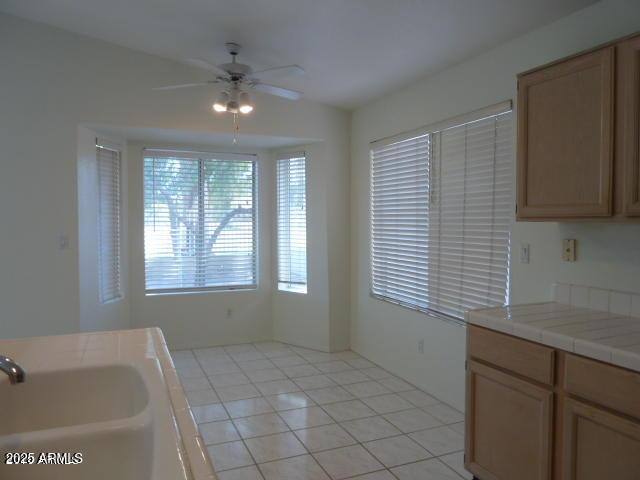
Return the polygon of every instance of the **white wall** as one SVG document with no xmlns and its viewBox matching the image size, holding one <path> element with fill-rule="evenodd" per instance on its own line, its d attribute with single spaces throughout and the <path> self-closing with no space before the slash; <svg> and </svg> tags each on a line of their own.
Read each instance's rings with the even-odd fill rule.
<svg viewBox="0 0 640 480">
<path fill-rule="evenodd" d="M 274 339 L 292 344 L 320 350 L 330 350 L 330 308 L 327 233 L 327 215 L 326 208 L 317 208 L 326 205 L 327 199 L 325 166 L 322 162 L 326 155 L 326 147 L 321 143 L 314 143 L 300 148 L 279 150 L 273 152 L 274 163 L 279 153 L 304 150 L 306 155 L 307 205 L 307 273 L 308 279 L 307 294 L 282 291 L 277 291 L 277 232 L 274 228 L 273 237 L 274 246 L 273 255 L 274 286 L 273 299 L 273 325 Z"/>
<path fill-rule="evenodd" d="M 126 143 L 120 139 L 109 139 L 121 147 L 121 206 L 120 219 L 121 223 L 120 268 L 121 298 L 102 304 L 99 299 L 99 270 L 98 185 L 97 157 L 95 143 L 97 137 L 105 137 L 85 127 L 78 127 L 78 170 L 77 177 L 78 199 L 78 250 L 79 272 L 79 327 L 81 331 L 99 331 L 129 328 L 130 320 L 128 249 L 128 229 L 127 160 Z"/>
<path fill-rule="evenodd" d="M 307 202 L 307 247 L 308 279 L 307 294 L 274 290 L 273 308 L 274 338 L 284 342 L 325 351 L 339 351 L 349 348 L 349 333 L 348 278 L 344 266 L 348 264 L 348 204 L 349 162 L 339 150 L 321 142 L 291 149 L 281 149 L 274 151 L 274 159 L 279 153 L 304 150 L 306 154 Z M 274 279 L 277 274 L 277 233 L 274 228 Z"/>
<path fill-rule="evenodd" d="M 342 153 L 350 149 L 350 137 L 341 137 L 341 142 L 326 143 L 327 174 L 325 178 L 325 184 L 321 187 L 326 190 L 327 202 L 327 233 L 330 306 L 330 351 L 340 351 L 350 347 L 350 258 L 351 252 L 349 246 L 351 232 L 350 187 L 351 172 L 349 158 Z"/>
<path fill-rule="evenodd" d="M 368 207 L 369 167 L 368 148 L 371 141 L 475 110 L 516 96 L 516 74 L 527 69 L 640 30 L 640 3 L 636 0 L 606 0 L 532 32 L 393 94 L 388 95 L 355 111 L 352 118 L 351 209 L 352 226 L 351 247 L 352 254 L 351 317 L 352 346 L 355 350 L 461 408 L 464 396 L 464 351 L 465 329 L 373 299 L 369 296 Z M 512 227 L 512 241 L 516 252 L 522 242 L 531 244 L 531 263 L 527 265 L 514 261 L 512 267 L 512 303 L 550 300 L 552 282 L 556 280 L 640 292 L 640 225 L 517 223 Z M 560 262 L 561 238 L 577 238 L 580 260 L 574 264 Z M 417 342 L 425 338 L 425 355 L 418 354 Z"/>
<path fill-rule="evenodd" d="M 153 92 L 150 87 L 206 78 L 207 74 L 180 64 L 39 24 L 0 14 L 0 103 L 2 110 L 0 117 L 0 221 L 0 336 L 5 338 L 74 332 L 80 330 L 80 264 L 78 250 L 78 189 L 77 185 L 78 127 L 86 125 L 116 127 L 123 129 L 162 129 L 194 133 L 201 137 L 210 133 L 233 133 L 230 116 L 213 115 L 210 108 L 216 92 L 205 88 L 172 92 Z M 154 325 L 161 322 L 170 341 L 181 347 L 195 340 L 200 344 L 266 338 L 272 332 L 263 319 L 271 316 L 262 292 L 237 292 L 216 303 L 213 296 L 189 296 L 189 308 L 185 309 L 186 297 L 177 296 L 151 300 L 141 296 L 139 270 L 131 270 L 130 301 L 133 325 Z M 255 113 L 241 122 L 241 133 L 247 135 L 309 139 L 317 139 L 325 144 L 330 163 L 342 161 L 346 172 L 350 113 L 307 101 L 293 102 L 257 94 Z M 140 237 L 131 231 L 131 264 L 140 266 Z M 329 241 L 343 243 L 330 246 L 327 251 L 349 249 L 346 237 L 330 236 Z M 70 247 L 62 251 L 58 248 L 59 234 L 69 235 Z M 234 318 L 228 321 L 218 314 L 229 306 L 235 309 Z M 348 277 L 348 263 L 338 268 L 342 277 Z M 139 184 L 131 183 L 129 189 L 139 195 Z M 132 206 L 132 221 L 139 216 L 139 210 Z M 326 209 L 329 203 L 321 203 L 313 208 Z M 323 214 L 333 222 L 334 213 Z M 328 231 L 343 227 L 327 226 Z"/>
</svg>

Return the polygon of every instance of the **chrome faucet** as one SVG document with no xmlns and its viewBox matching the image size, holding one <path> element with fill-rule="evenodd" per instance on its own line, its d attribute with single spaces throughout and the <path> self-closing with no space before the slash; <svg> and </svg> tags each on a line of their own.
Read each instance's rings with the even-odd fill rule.
<svg viewBox="0 0 640 480">
<path fill-rule="evenodd" d="M 10 384 L 15 385 L 13 384 L 23 383 L 25 380 L 25 373 L 23 369 L 10 358 L 0 354 L 0 370 L 7 374 L 9 379 Z"/>
</svg>

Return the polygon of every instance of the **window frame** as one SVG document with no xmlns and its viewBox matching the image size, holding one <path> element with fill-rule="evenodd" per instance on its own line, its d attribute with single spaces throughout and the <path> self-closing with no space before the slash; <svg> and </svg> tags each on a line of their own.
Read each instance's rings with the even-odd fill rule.
<svg viewBox="0 0 640 480">
<path fill-rule="evenodd" d="M 369 253 L 368 265 L 369 269 L 369 297 L 413 311 L 419 312 L 446 322 L 464 326 L 467 324 L 466 319 L 444 313 L 432 308 L 424 308 L 397 300 L 374 292 L 373 277 L 373 170 L 373 154 L 374 148 L 424 136 L 430 136 L 430 147 L 428 163 L 430 172 L 434 165 L 434 145 L 433 136 L 439 132 L 447 129 L 482 120 L 486 118 L 508 113 L 513 113 L 513 103 L 511 99 L 496 104 L 410 131 L 372 141 L 369 146 L 369 199 L 368 203 Z M 513 258 L 512 252 L 510 251 L 507 267 L 506 288 L 506 300 L 508 304 L 512 290 L 511 285 L 512 275 L 511 262 Z M 431 173 L 428 181 L 431 188 L 432 179 Z M 513 225 L 513 217 L 509 221 Z M 429 195 L 433 194 L 430 187 Z"/>
<path fill-rule="evenodd" d="M 143 186 L 142 190 L 143 216 L 143 284 L 145 296 L 156 296 L 194 294 L 202 294 L 223 292 L 256 291 L 259 287 L 259 227 L 258 222 L 259 214 L 259 163 L 257 154 L 245 153 L 205 152 L 207 151 L 173 149 L 144 147 L 142 154 L 142 170 Z M 253 263 L 254 283 L 245 285 L 229 285 L 157 288 L 147 288 L 147 274 L 144 231 L 146 224 L 144 211 L 146 207 L 145 202 L 144 172 L 145 168 L 145 163 L 148 158 L 171 158 L 190 159 L 198 162 L 198 170 L 202 170 L 204 161 L 242 161 L 251 162 L 252 166 L 252 217 L 251 215 L 253 242 Z M 200 192 L 199 190 L 198 210 L 203 203 L 200 199 Z M 205 212 L 199 212 L 199 216 Z"/>
<path fill-rule="evenodd" d="M 300 151 L 296 152 L 287 152 L 276 155 L 276 220 L 275 224 L 276 244 L 276 273 L 275 277 L 276 288 L 278 292 L 306 295 L 309 293 L 309 278 L 308 241 L 308 171 L 307 167 L 308 161 L 307 155 L 305 151 Z M 305 283 L 284 282 L 280 280 L 280 195 L 280 161 L 289 161 L 300 158 L 304 161 L 304 184 L 305 206 Z"/>
</svg>

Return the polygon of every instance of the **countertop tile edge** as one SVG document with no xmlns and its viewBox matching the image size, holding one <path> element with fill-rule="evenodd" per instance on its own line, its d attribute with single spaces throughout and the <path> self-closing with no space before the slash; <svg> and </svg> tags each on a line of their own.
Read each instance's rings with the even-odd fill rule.
<svg viewBox="0 0 640 480">
<path fill-rule="evenodd" d="M 640 350 L 634 351 L 635 345 L 628 349 L 606 345 L 595 340 L 585 340 L 572 335 L 553 331 L 527 323 L 516 322 L 511 319 L 510 309 L 514 307 L 539 306 L 548 305 L 552 308 L 561 302 L 547 302 L 507 306 L 502 308 L 482 309 L 469 311 L 466 315 L 467 323 L 486 328 L 565 351 L 608 363 L 624 368 L 640 372 Z M 584 310 L 583 299 L 574 307 Z M 630 315 L 628 319 L 631 324 L 640 320 Z M 611 312 L 611 318 L 621 316 L 616 312 Z M 597 311 L 601 311 L 587 308 L 587 310 Z M 567 314 L 574 310 L 566 310 Z"/>
</svg>

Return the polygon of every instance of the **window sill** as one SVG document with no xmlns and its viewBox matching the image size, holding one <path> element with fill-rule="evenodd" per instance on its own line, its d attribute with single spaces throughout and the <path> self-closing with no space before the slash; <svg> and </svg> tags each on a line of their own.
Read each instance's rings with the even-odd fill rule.
<svg viewBox="0 0 640 480">
<path fill-rule="evenodd" d="M 400 307 L 404 309 L 423 314 L 429 317 L 457 326 L 466 328 L 467 324 L 466 320 L 451 316 L 432 310 L 425 308 L 421 308 L 396 301 L 392 299 L 370 292 L 370 297 L 376 300 Z"/>
<path fill-rule="evenodd" d="M 220 293 L 250 292 L 256 292 L 258 287 L 242 287 L 240 288 L 227 288 L 195 289 L 162 290 L 154 291 L 156 290 L 149 291 L 145 291 L 145 297 L 151 297 L 171 296 L 180 295 L 198 295 Z"/>
<path fill-rule="evenodd" d="M 298 294 L 307 295 L 307 285 L 295 285 L 284 283 L 278 283 L 278 291 L 281 292 Z"/>
</svg>

